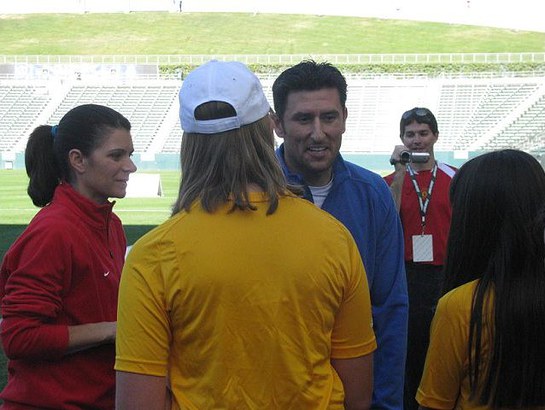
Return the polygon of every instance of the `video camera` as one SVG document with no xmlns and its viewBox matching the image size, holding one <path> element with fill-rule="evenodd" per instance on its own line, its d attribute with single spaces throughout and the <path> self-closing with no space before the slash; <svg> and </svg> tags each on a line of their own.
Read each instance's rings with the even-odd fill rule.
<svg viewBox="0 0 545 410">
<path fill-rule="evenodd" d="M 412 163 L 427 163 L 430 157 L 430 154 L 426 152 L 420 152 L 402 151 L 400 154 L 400 158 L 399 162 L 403 164 Z M 395 165 L 396 161 L 390 159 L 391 165 Z"/>
</svg>

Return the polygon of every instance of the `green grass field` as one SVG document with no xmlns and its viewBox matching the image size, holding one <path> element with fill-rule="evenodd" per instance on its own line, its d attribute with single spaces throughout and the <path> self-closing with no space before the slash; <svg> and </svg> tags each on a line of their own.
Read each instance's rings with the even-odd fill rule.
<svg viewBox="0 0 545 410">
<path fill-rule="evenodd" d="M 18 54 L 22 55 L 37 54 L 41 55 L 174 54 L 310 54 L 425 53 L 464 53 L 545 52 L 545 33 L 530 32 L 453 24 L 429 23 L 362 18 L 303 15 L 283 15 L 236 13 L 177 13 L 157 12 L 151 13 L 108 14 L 45 14 L 0 16 L 0 53 L 10 55 Z"/>
<path fill-rule="evenodd" d="M 155 198 L 129 198 L 117 199 L 114 211 L 120 217 L 126 228 L 129 245 L 133 243 L 144 232 L 159 224 L 169 217 L 171 207 L 176 197 L 180 175 L 179 171 L 160 171 L 163 192 L 163 196 Z M 24 170 L 0 170 L 0 258 L 36 213 L 40 210 L 33 205 L 26 192 L 26 187 L 28 183 L 28 178 Z"/>
</svg>

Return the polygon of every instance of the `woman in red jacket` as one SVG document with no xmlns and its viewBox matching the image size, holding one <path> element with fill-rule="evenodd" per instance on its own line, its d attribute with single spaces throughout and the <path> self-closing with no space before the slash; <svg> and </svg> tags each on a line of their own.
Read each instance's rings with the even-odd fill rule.
<svg viewBox="0 0 545 410">
<path fill-rule="evenodd" d="M 35 205 L 42 208 L 6 253 L 0 271 L 1 321 L 0 332 L 4 350 L 9 360 L 7 385 L 0 395 L 3 402 L 2 409 L 53 408 L 58 409 L 113 409 L 115 392 L 114 375 L 117 293 L 126 247 L 126 240 L 120 220 L 112 211 L 113 204 L 108 198 L 124 198 L 129 175 L 137 169 L 131 159 L 133 148 L 129 120 L 109 107 L 89 104 L 71 109 L 56 126 L 38 126 L 29 137 L 25 153 L 25 164 L 29 179 L 28 193 Z"/>
</svg>

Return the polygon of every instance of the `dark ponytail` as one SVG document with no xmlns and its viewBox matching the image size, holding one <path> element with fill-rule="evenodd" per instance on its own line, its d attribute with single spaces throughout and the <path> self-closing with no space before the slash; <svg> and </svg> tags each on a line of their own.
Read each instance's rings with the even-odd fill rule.
<svg viewBox="0 0 545 410">
<path fill-rule="evenodd" d="M 25 166 L 29 181 L 27 192 L 35 206 L 42 207 L 46 205 L 51 201 L 56 187 L 59 183 L 61 177 L 54 154 L 53 145 L 54 138 L 52 134 L 52 127 L 48 125 L 43 125 L 36 128 L 31 134 L 26 145 L 25 156 Z"/>
</svg>

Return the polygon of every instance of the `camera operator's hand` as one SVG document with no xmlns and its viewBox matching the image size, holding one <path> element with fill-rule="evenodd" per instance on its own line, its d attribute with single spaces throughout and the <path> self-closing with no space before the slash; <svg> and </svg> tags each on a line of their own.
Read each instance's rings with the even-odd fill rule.
<svg viewBox="0 0 545 410">
<path fill-rule="evenodd" d="M 401 158 L 400 154 L 405 151 L 407 151 L 407 147 L 403 145 L 396 145 L 390 159 L 390 164 L 395 166 L 397 170 L 402 168 L 405 169 L 405 165 L 402 161 L 401 163 Z"/>
</svg>

